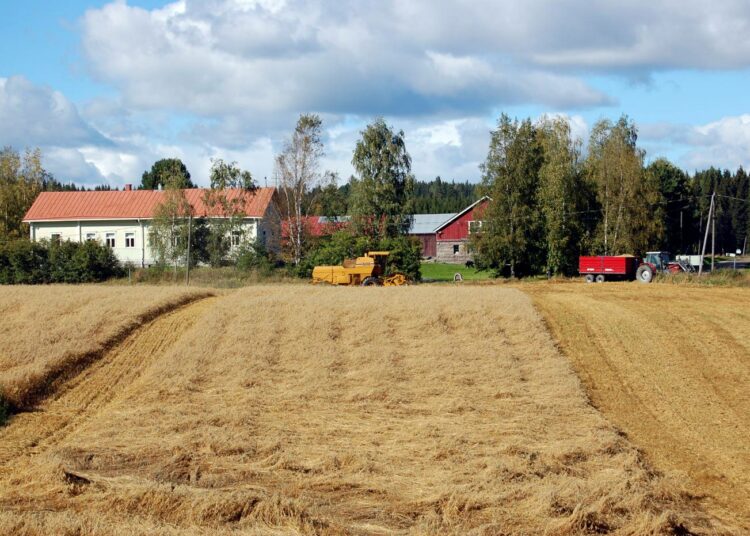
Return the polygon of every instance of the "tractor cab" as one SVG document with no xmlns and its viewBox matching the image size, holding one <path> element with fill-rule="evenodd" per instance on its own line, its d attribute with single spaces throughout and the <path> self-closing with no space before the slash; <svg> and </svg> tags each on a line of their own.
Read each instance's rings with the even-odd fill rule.
<svg viewBox="0 0 750 536">
<path fill-rule="evenodd" d="M 647 252 L 643 262 L 653 265 L 656 271 L 659 272 L 667 271 L 670 263 L 670 256 L 668 252 L 662 251 L 654 251 L 650 252 Z"/>
</svg>

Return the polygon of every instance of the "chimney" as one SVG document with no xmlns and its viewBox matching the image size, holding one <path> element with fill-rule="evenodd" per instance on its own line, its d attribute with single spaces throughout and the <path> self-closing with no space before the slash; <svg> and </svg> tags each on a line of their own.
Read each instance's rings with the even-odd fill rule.
<svg viewBox="0 0 750 536">
<path fill-rule="evenodd" d="M 132 184 L 125 184 L 124 187 L 124 191 L 132 191 Z"/>
</svg>

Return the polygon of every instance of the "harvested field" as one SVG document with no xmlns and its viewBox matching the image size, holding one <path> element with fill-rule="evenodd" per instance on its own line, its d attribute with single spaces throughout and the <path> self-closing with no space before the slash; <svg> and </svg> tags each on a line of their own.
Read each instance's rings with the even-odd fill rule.
<svg viewBox="0 0 750 536">
<path fill-rule="evenodd" d="M 326 288 L 321 287 L 251 287 L 220 298 L 195 303 L 143 326 L 54 398 L 43 401 L 36 414 L 17 415 L 0 434 L 6 457 L 0 480 L 0 533 L 17 534 L 582 534 L 730 534 L 733 530 L 708 516 L 678 476 L 663 477 L 652 470 L 637 451 L 589 403 L 567 360 L 559 354 L 527 297 L 516 289 L 491 287 Z M 25 444 L 40 428 L 48 431 Z"/>
<path fill-rule="evenodd" d="M 70 286 L 56 285 L 52 286 L 4 286 L 0 290 L 0 398 L 15 407 L 29 406 L 52 390 L 54 382 L 66 379 L 103 352 L 105 348 L 120 341 L 130 331 L 148 319 L 162 312 L 207 295 L 206 291 L 197 291 L 178 288 L 152 288 L 139 287 L 117 288 L 89 285 Z"/>
<path fill-rule="evenodd" d="M 664 470 L 685 472 L 691 480 L 691 487 L 704 496 L 712 512 L 741 528 L 738 533 L 750 533 L 750 308 L 750 288 L 705 288 L 669 285 L 614 284 L 588 285 L 579 284 L 530 285 L 525 287 L 546 319 L 562 350 L 571 360 L 587 389 L 593 403 L 639 447 L 654 466 Z"/>
</svg>

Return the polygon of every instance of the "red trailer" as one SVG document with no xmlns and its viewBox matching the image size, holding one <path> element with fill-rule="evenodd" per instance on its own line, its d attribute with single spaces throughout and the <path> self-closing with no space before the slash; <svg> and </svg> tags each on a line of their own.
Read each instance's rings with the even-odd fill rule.
<svg viewBox="0 0 750 536">
<path fill-rule="evenodd" d="M 606 280 L 633 280 L 637 279 L 644 282 L 650 282 L 654 272 L 653 267 L 645 263 L 641 263 L 639 259 L 633 256 L 627 255 L 620 256 L 583 256 L 579 257 L 579 273 L 584 276 L 587 282 L 603 282 Z"/>
</svg>

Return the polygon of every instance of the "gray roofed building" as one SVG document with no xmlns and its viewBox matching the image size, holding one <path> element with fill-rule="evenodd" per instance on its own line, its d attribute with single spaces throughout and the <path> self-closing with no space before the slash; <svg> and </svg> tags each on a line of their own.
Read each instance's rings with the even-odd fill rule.
<svg viewBox="0 0 750 536">
<path fill-rule="evenodd" d="M 427 234 L 434 233 L 436 229 L 449 220 L 457 215 L 454 213 L 444 213 L 442 214 L 419 214 L 413 215 L 413 219 L 409 234 L 415 235 L 418 234 Z"/>
</svg>

